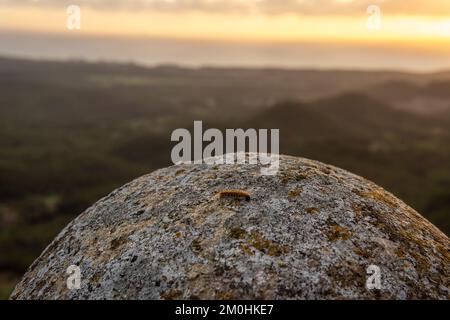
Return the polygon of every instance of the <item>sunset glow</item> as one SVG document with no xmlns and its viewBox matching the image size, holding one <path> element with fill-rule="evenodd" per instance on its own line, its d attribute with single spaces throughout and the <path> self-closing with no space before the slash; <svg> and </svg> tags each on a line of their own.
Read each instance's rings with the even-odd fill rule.
<svg viewBox="0 0 450 320">
<path fill-rule="evenodd" d="M 367 41 L 398 40 L 415 42 L 419 39 L 447 45 L 450 41 L 450 17 L 442 16 L 398 15 L 393 16 L 382 15 L 382 30 L 369 30 L 366 24 L 369 16 L 365 11 L 358 15 L 341 16 L 335 15 L 315 15 L 311 16 L 298 14 L 266 15 L 259 13 L 211 13 L 198 11 L 176 12 L 141 11 L 137 12 L 126 10 L 100 10 L 87 7 L 82 9 L 82 30 L 78 31 L 83 34 L 167 37 L 194 39 L 239 40 L 252 41 L 345 40 Z M 18 7 L 10 7 L 0 6 L 0 29 L 7 30 L 58 33 L 67 32 L 65 25 L 67 14 L 64 7 L 56 8 L 34 6 Z"/>
<path fill-rule="evenodd" d="M 133 1 L 115 2 L 117 6 L 109 7 L 104 0 L 90 1 L 78 1 L 81 11 L 81 30 L 67 30 L 66 23 L 68 15 L 66 6 L 52 0 L 31 2 L 23 0 L 15 2 L 9 1 L 0 1 L 0 32 L 57 35 L 67 38 L 75 36 L 87 38 L 91 37 L 168 39 L 186 41 L 206 41 L 218 43 L 239 42 L 247 44 L 258 43 L 268 44 L 285 43 L 311 43 L 331 45 L 353 45 L 369 47 L 409 50 L 413 52 L 433 52 L 444 56 L 450 53 L 450 2 L 438 0 L 430 1 L 417 0 L 407 1 L 410 5 L 406 7 L 399 6 L 405 1 L 387 0 L 381 2 L 380 11 L 380 27 L 375 29 L 368 28 L 368 22 L 371 17 L 366 0 L 324 0 L 319 3 L 308 0 L 297 1 L 287 0 L 285 6 L 277 6 L 278 1 L 266 0 L 231 0 L 227 2 L 220 0 L 176 1 L 156 0 L 147 2 Z M 266 6 L 257 6 L 258 3 Z"/>
</svg>

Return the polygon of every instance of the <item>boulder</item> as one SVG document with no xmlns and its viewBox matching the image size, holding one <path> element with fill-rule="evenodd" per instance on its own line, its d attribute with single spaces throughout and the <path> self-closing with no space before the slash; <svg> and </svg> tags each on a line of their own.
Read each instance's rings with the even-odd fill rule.
<svg viewBox="0 0 450 320">
<path fill-rule="evenodd" d="M 11 295 L 11 299 L 449 299 L 449 238 L 414 210 L 391 194 L 370 181 L 341 169 L 318 162 L 296 157 L 280 156 L 280 167 L 276 176 L 261 175 L 261 165 L 181 164 L 159 170 L 128 183 L 97 202 L 68 225 L 31 266 Z M 78 266 L 81 273 L 81 288 L 67 288 L 69 266 Z M 374 279 L 380 279 L 378 288 Z M 239 192 L 250 197 L 240 197 Z"/>
</svg>

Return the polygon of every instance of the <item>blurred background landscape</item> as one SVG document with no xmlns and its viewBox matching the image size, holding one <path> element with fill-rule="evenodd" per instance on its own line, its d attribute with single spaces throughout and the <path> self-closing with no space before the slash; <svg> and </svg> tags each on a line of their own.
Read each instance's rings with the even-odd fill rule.
<svg viewBox="0 0 450 320">
<path fill-rule="evenodd" d="M 325 0 L 320 2 L 287 0 L 283 6 L 272 0 L 242 2 L 237 0 L 221 1 L 153 1 L 152 5 L 139 1 L 116 1 L 110 6 L 104 1 L 79 1 L 83 14 L 81 31 L 66 31 L 66 4 L 59 1 L 2 1 L 0 5 L 0 170 L 0 299 L 5 299 L 27 268 L 67 223 L 99 199 L 128 181 L 170 164 L 171 132 L 177 128 L 192 128 L 194 120 L 202 120 L 205 128 L 280 128 L 281 153 L 310 158 L 338 166 L 370 179 L 393 193 L 422 214 L 448 235 L 450 231 L 450 3 L 446 0 L 410 1 L 407 8 L 395 0 L 382 1 L 383 29 L 369 32 L 366 25 L 368 0 L 347 1 Z"/>
</svg>

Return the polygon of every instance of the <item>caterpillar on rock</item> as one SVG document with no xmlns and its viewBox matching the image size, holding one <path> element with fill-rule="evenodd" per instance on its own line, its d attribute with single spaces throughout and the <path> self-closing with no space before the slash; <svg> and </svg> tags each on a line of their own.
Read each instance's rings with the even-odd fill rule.
<svg viewBox="0 0 450 320">
<path fill-rule="evenodd" d="M 223 190 L 218 193 L 220 199 L 221 198 L 233 198 L 237 199 L 242 198 L 246 200 L 246 201 L 250 201 L 251 196 L 250 193 L 247 192 L 242 190 L 236 190 L 233 189 L 229 190 Z"/>
</svg>

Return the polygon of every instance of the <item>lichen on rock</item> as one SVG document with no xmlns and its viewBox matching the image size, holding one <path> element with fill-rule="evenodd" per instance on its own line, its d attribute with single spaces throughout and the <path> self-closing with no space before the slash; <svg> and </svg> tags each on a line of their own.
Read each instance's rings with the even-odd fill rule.
<svg viewBox="0 0 450 320">
<path fill-rule="evenodd" d="M 274 176 L 261 175 L 260 165 L 228 165 L 182 164 L 158 170 L 121 187 L 89 208 L 66 227 L 31 266 L 12 294 L 11 299 L 336 299 L 449 299 L 449 243 L 448 237 L 406 204 L 370 181 L 338 168 L 302 158 L 280 156 L 280 171 Z M 66 269 L 71 265 L 78 265 L 81 271 L 81 289 L 69 290 L 66 285 Z M 381 271 L 381 289 L 369 290 L 366 286 L 368 265 L 377 265 Z M 235 197 L 217 197 L 220 190 L 242 190 L 252 195 L 249 201 Z"/>
</svg>

